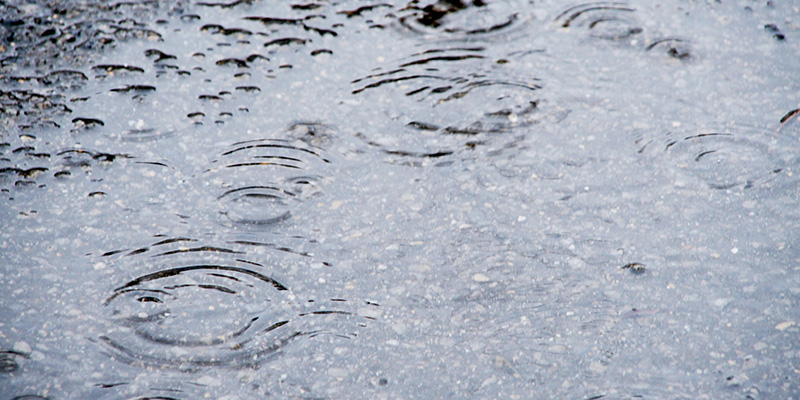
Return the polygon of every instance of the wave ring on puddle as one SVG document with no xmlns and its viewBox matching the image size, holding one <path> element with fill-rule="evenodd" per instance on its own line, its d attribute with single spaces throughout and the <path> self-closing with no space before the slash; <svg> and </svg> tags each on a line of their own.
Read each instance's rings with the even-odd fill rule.
<svg viewBox="0 0 800 400">
<path fill-rule="evenodd" d="M 233 222 L 251 226 L 265 226 L 279 223 L 291 217 L 291 212 L 286 208 L 288 200 L 296 196 L 295 194 L 277 187 L 259 185 L 261 186 L 247 186 L 229 190 L 218 197 L 221 209 L 220 213 Z"/>
<path fill-rule="evenodd" d="M 273 278 L 245 267 L 217 264 L 200 264 L 170 268 L 140 276 L 115 289 L 104 303 L 110 319 L 124 328 L 100 337 L 110 351 L 112 357 L 136 365 L 189 369 L 206 366 L 251 366 L 262 362 L 277 352 L 289 341 L 306 333 L 288 329 L 292 314 L 289 304 L 290 296 L 287 287 Z"/>
<path fill-rule="evenodd" d="M 495 34 L 503 34 L 515 30 L 525 22 L 526 18 L 520 15 L 520 11 L 525 9 L 523 2 L 508 0 L 504 1 L 486 2 L 479 0 L 469 1 L 451 0 L 439 1 L 411 1 L 402 9 L 398 22 L 405 30 L 418 34 L 462 38 L 486 37 Z"/>
<path fill-rule="evenodd" d="M 373 320 L 381 313 L 374 302 L 354 303 L 342 298 L 318 299 L 306 296 L 301 301 L 289 287 L 269 274 L 263 264 L 245 258 L 248 250 L 260 252 L 262 257 L 272 257 L 258 250 L 269 243 L 256 243 L 251 240 L 237 240 L 229 242 L 233 247 L 204 244 L 198 239 L 158 235 L 158 242 L 135 249 L 119 249 L 103 253 L 101 257 L 107 260 L 115 259 L 126 265 L 133 259 L 135 264 L 151 265 L 153 269 L 114 288 L 102 304 L 103 314 L 113 325 L 98 341 L 106 354 L 116 360 L 136 366 L 186 370 L 194 370 L 206 367 L 254 368 L 282 353 L 288 344 L 322 335 L 351 340 L 358 336 L 358 330 L 367 326 L 367 320 Z M 294 253 L 290 248 L 276 247 L 283 254 Z"/>
<path fill-rule="evenodd" d="M 516 54 L 497 60 L 483 46 L 428 48 L 403 58 L 396 64 L 374 69 L 370 74 L 351 81 L 353 87 L 352 94 L 366 97 L 379 104 L 389 97 L 396 109 L 414 110 L 404 116 L 406 126 L 417 131 L 439 132 L 446 135 L 464 135 L 471 136 L 483 133 L 505 133 L 516 127 L 533 124 L 538 120 L 536 91 L 542 87 L 540 81 L 517 59 L 528 55 Z M 476 71 L 467 75 L 463 71 Z M 418 107 L 421 102 L 428 107 Z M 406 107 L 396 106 L 405 103 Z"/>
<path fill-rule="evenodd" d="M 637 139 L 638 153 L 663 158 L 663 165 L 670 178 L 679 185 L 693 184 L 707 187 L 711 189 L 723 190 L 739 187 L 746 189 L 769 182 L 776 174 L 781 173 L 785 167 L 794 157 L 781 150 L 774 138 L 770 138 L 766 131 L 745 136 L 740 134 L 721 131 L 678 133 L 666 132 L 661 138 Z"/>
<path fill-rule="evenodd" d="M 554 20 L 560 28 L 566 29 L 576 26 L 581 26 L 588 30 L 590 36 L 601 39 L 614 41 L 627 40 L 642 33 L 643 29 L 633 16 L 637 9 L 622 2 L 595 2 L 573 6 L 563 11 Z"/>
<path fill-rule="evenodd" d="M 291 217 L 292 205 L 319 193 L 322 176 L 310 172 L 322 171 L 329 161 L 324 157 L 320 148 L 307 144 L 300 140 L 259 139 L 231 144 L 229 149 L 223 152 L 213 168 L 205 172 L 213 174 L 212 181 L 216 181 L 224 190 L 217 197 L 219 211 L 225 225 L 232 223 L 239 227 L 266 228 L 287 220 Z"/>
</svg>

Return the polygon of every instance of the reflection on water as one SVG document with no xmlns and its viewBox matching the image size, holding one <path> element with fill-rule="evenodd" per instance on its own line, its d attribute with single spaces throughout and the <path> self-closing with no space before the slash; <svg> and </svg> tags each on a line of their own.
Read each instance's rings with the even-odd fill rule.
<svg viewBox="0 0 800 400">
<path fill-rule="evenodd" d="M 795 396 L 798 321 L 797 236 L 798 161 L 797 10 L 792 4 L 652 1 L 562 3 L 515 0 L 421 0 L 390 2 L 159 2 L 85 3 L 63 0 L 40 5 L 8 1 L 0 16 L 0 285 L 0 393 L 8 398 L 529 398 L 533 392 L 568 398 L 786 398 Z"/>
</svg>

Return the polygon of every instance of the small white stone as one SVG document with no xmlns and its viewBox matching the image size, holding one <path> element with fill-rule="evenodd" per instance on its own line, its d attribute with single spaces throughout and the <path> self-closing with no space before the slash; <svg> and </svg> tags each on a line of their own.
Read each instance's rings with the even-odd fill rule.
<svg viewBox="0 0 800 400">
<path fill-rule="evenodd" d="M 30 345 L 26 342 L 22 341 L 18 341 L 20 342 L 16 342 L 12 347 L 12 350 L 19 353 L 26 354 L 26 355 L 31 353 L 32 349 Z"/>
<path fill-rule="evenodd" d="M 419 264 L 409 265 L 409 270 L 412 272 L 423 273 L 431 270 L 431 268 L 429 265 Z"/>
<path fill-rule="evenodd" d="M 345 377 L 348 375 L 348 371 L 346 369 L 342 368 L 331 368 L 327 371 L 329 375 L 334 377 L 341 378 Z"/>
<path fill-rule="evenodd" d="M 311 269 L 320 269 L 324 267 L 324 264 L 321 262 L 313 262 L 309 265 Z"/>
<path fill-rule="evenodd" d="M 472 280 L 476 282 L 482 283 L 489 282 L 490 280 L 490 278 L 486 275 L 482 273 L 477 273 L 472 276 Z"/>
<path fill-rule="evenodd" d="M 794 321 L 786 321 L 781 323 L 780 323 L 775 326 L 775 330 L 776 329 L 780 331 L 783 331 L 796 324 L 795 323 Z"/>
<path fill-rule="evenodd" d="M 221 385 L 221 381 L 219 378 L 205 375 L 201 377 L 195 382 L 200 385 L 212 387 L 220 386 Z"/>
<path fill-rule="evenodd" d="M 380 308 L 374 307 L 362 307 L 357 310 L 357 315 L 375 319 L 379 318 L 382 314 L 382 310 Z"/>
<path fill-rule="evenodd" d="M 391 329 L 396 333 L 399 335 L 403 335 L 407 330 L 407 328 L 405 324 L 401 323 L 396 323 L 392 325 L 391 324 Z"/>
<path fill-rule="evenodd" d="M 591 371 L 596 373 L 600 373 L 604 372 L 607 368 L 608 367 L 599 362 L 595 361 L 590 364 L 589 369 Z"/>
<path fill-rule="evenodd" d="M 723 308 L 729 304 L 732 300 L 733 299 L 727 298 L 718 298 L 712 302 L 714 306 L 721 308 Z"/>
<path fill-rule="evenodd" d="M 388 291 L 394 295 L 400 295 L 406 292 L 406 287 L 403 285 L 398 285 L 393 287 Z"/>
</svg>

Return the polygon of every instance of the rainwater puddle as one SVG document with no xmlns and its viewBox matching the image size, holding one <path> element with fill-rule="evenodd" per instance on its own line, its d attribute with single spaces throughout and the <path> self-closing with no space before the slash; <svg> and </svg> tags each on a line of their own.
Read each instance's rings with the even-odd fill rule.
<svg viewBox="0 0 800 400">
<path fill-rule="evenodd" d="M 800 133 L 797 5 L 771 2 L 652 1 L 563 3 L 514 0 L 272 3 L 260 1 L 180 1 L 165 2 L 5 4 L 0 14 L 0 316 L 0 399 L 371 398 L 790 398 L 798 395 L 798 262 Z"/>
</svg>

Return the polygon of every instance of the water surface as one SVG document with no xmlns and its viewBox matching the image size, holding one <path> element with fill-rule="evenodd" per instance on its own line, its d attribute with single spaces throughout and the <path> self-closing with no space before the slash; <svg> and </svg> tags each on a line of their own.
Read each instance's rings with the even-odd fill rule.
<svg viewBox="0 0 800 400">
<path fill-rule="evenodd" d="M 769 2 L 651 1 L 572 3 L 501 1 L 322 2 L 206 1 L 29 4 L 13 1 L 3 5 L 0 50 L 0 236 L 0 391 L 5 399 L 287 398 L 793 398 L 800 395 L 797 383 L 800 279 L 798 273 L 800 115 L 797 4 Z"/>
</svg>

